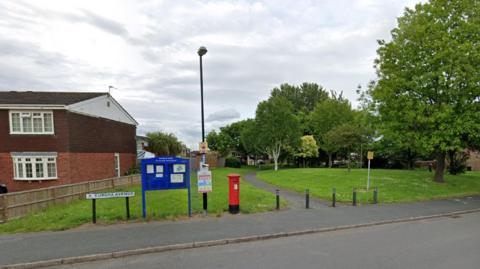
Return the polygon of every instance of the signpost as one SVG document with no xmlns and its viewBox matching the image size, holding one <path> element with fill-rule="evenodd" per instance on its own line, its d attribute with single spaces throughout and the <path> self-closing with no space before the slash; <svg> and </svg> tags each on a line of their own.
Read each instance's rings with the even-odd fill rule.
<svg viewBox="0 0 480 269">
<path fill-rule="evenodd" d="M 142 186 L 142 212 L 143 218 L 146 218 L 146 191 L 163 190 L 184 189 L 188 189 L 188 215 L 191 216 L 190 173 L 190 164 L 189 159 L 186 159 L 174 157 L 155 157 L 157 158 L 143 159 L 141 162 Z"/>
<path fill-rule="evenodd" d="M 369 190 L 370 182 L 370 163 L 373 158 L 373 151 L 368 151 L 367 155 L 368 163 L 368 172 L 367 187 L 367 191 Z"/>
<path fill-rule="evenodd" d="M 127 219 L 130 219 L 130 215 L 129 198 L 135 196 L 135 192 L 111 192 L 109 193 L 90 193 L 86 194 L 86 199 L 88 199 L 92 200 L 92 223 L 96 223 L 96 200 L 98 199 L 119 198 L 126 198 L 126 211 Z"/>
<path fill-rule="evenodd" d="M 212 191 L 212 172 L 208 170 L 199 170 L 197 176 L 198 174 L 197 182 L 198 192 L 201 193 L 207 193 Z"/>
</svg>

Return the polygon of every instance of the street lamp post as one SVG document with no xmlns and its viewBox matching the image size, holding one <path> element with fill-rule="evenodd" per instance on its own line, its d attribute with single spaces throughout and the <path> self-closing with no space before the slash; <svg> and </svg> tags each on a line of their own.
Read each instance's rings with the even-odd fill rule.
<svg viewBox="0 0 480 269">
<path fill-rule="evenodd" d="M 203 46 L 198 49 L 198 53 L 200 60 L 200 72 L 201 104 L 201 111 L 202 131 L 202 142 L 205 142 L 205 136 L 204 117 L 204 111 L 203 90 L 203 75 L 202 56 L 207 53 L 207 49 Z M 203 198 L 203 208 L 204 214 L 206 217 L 207 213 L 208 204 L 207 199 L 207 193 L 205 192 L 202 194 Z M 201 168 L 206 162 L 206 154 L 204 151 L 202 154 Z"/>
</svg>

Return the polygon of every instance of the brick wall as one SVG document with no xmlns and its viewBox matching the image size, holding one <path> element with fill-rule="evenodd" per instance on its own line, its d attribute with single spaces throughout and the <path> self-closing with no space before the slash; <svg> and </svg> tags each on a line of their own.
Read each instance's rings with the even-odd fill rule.
<svg viewBox="0 0 480 269">
<path fill-rule="evenodd" d="M 13 164 L 12 159 L 9 153 L 0 153 L 0 183 L 6 184 L 9 192 L 14 191 L 27 190 L 46 187 L 83 182 L 115 177 L 114 160 L 114 153 L 58 153 L 57 160 L 57 171 L 58 179 L 52 180 L 44 180 L 40 181 L 36 180 L 29 181 L 19 180 L 13 180 Z M 136 154 L 120 153 L 121 171 L 122 176 L 136 163 Z"/>
<path fill-rule="evenodd" d="M 47 151 L 64 152 L 68 151 L 69 138 L 68 131 L 68 120 L 66 111 L 58 110 L 53 111 L 54 115 L 54 127 L 55 135 L 10 135 L 9 122 L 9 110 L 0 110 L 0 152 L 7 153 L 18 151 L 18 152 L 25 151 Z"/>
<path fill-rule="evenodd" d="M 92 152 L 113 153 L 115 152 L 136 154 L 136 142 L 135 138 L 136 134 L 136 126 L 101 118 L 98 118 L 67 112 L 67 114 L 69 125 L 69 152 L 83 152 L 87 153 Z"/>
</svg>

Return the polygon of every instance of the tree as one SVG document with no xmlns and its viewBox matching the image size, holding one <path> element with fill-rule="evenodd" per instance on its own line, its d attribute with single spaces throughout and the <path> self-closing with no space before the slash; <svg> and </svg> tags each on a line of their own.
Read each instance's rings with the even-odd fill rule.
<svg viewBox="0 0 480 269">
<path fill-rule="evenodd" d="M 331 98 L 318 103 L 313 111 L 311 115 L 311 122 L 314 132 L 317 137 L 317 141 L 322 141 L 322 137 L 329 131 L 337 126 L 350 121 L 354 120 L 354 114 L 350 104 L 348 100 L 342 98 L 336 99 Z"/>
<path fill-rule="evenodd" d="M 148 145 L 147 149 L 152 152 L 157 156 L 175 156 L 181 153 L 183 148 L 184 148 L 183 144 L 179 141 L 175 135 L 171 133 L 165 133 L 160 131 L 156 132 L 147 133 Z"/>
<path fill-rule="evenodd" d="M 228 156 L 232 150 L 234 143 L 233 139 L 227 134 L 226 133 L 221 131 L 221 132 L 217 134 L 215 130 L 212 130 L 212 131 L 208 133 L 206 138 L 208 145 L 208 147 L 212 150 L 216 151 L 222 156 Z"/>
<path fill-rule="evenodd" d="M 349 102 L 341 97 L 338 97 L 332 93 L 332 97 L 317 104 L 310 116 L 310 124 L 316 139 L 318 142 L 320 148 L 327 153 L 329 159 L 328 162 L 328 166 L 332 167 L 332 155 L 336 153 L 339 148 L 334 142 L 334 134 L 330 134 L 327 138 L 327 133 L 336 127 L 342 124 L 353 121 L 354 117 L 354 113 Z"/>
<path fill-rule="evenodd" d="M 278 88 L 274 88 L 271 93 L 271 97 L 282 96 L 284 97 L 292 103 L 294 113 L 303 112 L 308 113 L 312 111 L 317 103 L 324 100 L 328 99 L 328 92 L 321 86 L 315 83 L 311 83 L 304 82 L 300 86 L 296 86 L 287 84 L 283 84 Z"/>
<path fill-rule="evenodd" d="M 371 93 L 372 97 L 384 129 L 410 137 L 435 155 L 437 163 L 434 178 L 435 182 L 444 182 L 446 152 L 461 150 L 468 146 L 469 141 L 478 141 L 480 132 L 480 67 L 480 2 L 465 0 L 450 1 L 444 0 L 432 0 L 428 3 L 417 4 L 415 9 L 406 9 L 402 17 L 398 18 L 398 27 L 392 30 L 392 38 L 391 42 L 379 41 L 378 57 L 375 62 L 378 76 L 378 81 Z"/>
<path fill-rule="evenodd" d="M 257 160 L 257 156 L 262 155 L 264 151 L 260 143 L 261 142 L 258 138 L 258 134 L 257 127 L 256 123 L 254 119 L 247 119 L 244 124 L 240 135 L 241 139 L 242 146 L 244 149 L 247 155 L 252 155 L 256 158 L 254 159 Z"/>
<path fill-rule="evenodd" d="M 303 159 L 303 167 L 305 167 L 305 159 L 308 158 L 314 157 L 318 157 L 318 147 L 316 141 L 312 135 L 306 135 L 301 137 L 301 139 L 300 146 L 298 151 L 295 155 Z"/>
<path fill-rule="evenodd" d="M 351 153 L 354 151 L 355 147 L 359 146 L 362 142 L 363 137 L 361 131 L 356 124 L 350 123 L 345 123 L 334 128 L 327 133 L 328 140 L 330 144 L 335 146 L 338 150 L 342 151 L 348 160 L 348 171 L 350 171 L 351 159 Z"/>
<path fill-rule="evenodd" d="M 256 114 L 256 128 L 260 146 L 266 150 L 267 153 L 271 155 L 274 160 L 276 172 L 278 169 L 278 160 L 282 150 L 289 146 L 293 148 L 298 144 L 301 133 L 299 124 L 297 119 L 293 113 L 293 104 L 280 95 L 275 97 L 271 97 L 266 101 L 260 102 L 257 107 Z"/>
</svg>

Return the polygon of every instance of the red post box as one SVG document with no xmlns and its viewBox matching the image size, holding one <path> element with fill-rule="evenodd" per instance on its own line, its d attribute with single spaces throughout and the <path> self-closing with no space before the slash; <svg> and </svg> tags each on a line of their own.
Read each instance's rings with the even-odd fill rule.
<svg viewBox="0 0 480 269">
<path fill-rule="evenodd" d="M 230 174 L 228 175 L 229 183 L 229 211 L 231 214 L 235 214 L 239 213 L 239 204 L 240 184 L 240 175 L 238 174 Z"/>
</svg>

